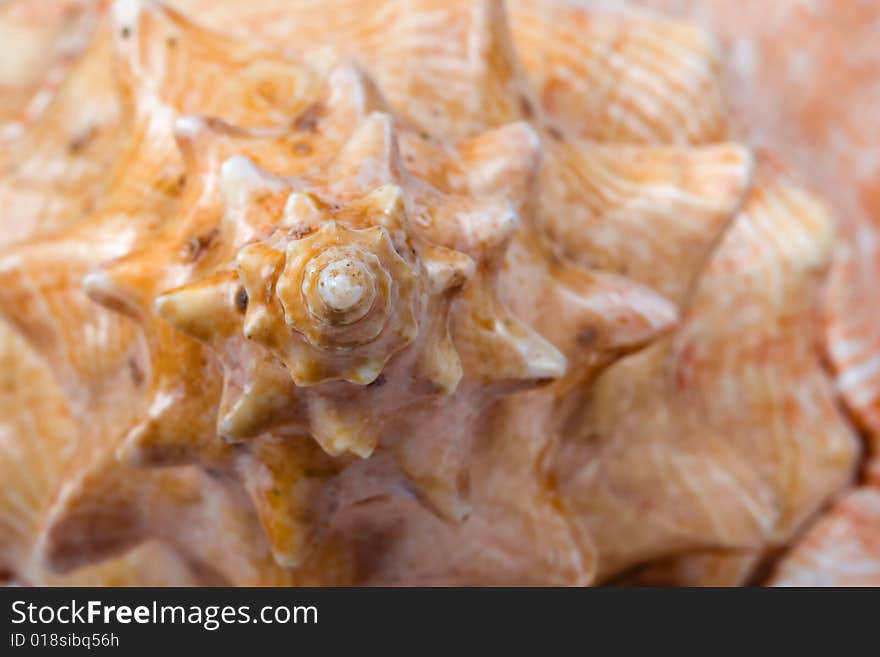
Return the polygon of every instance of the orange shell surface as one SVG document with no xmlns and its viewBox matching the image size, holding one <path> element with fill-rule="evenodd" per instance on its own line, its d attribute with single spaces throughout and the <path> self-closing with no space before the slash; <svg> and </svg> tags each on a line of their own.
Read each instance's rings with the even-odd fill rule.
<svg viewBox="0 0 880 657">
<path fill-rule="evenodd" d="M 825 64 L 807 56 L 781 64 L 772 40 L 721 31 L 721 44 L 699 22 L 722 19 L 725 2 L 706 2 L 696 17 L 676 2 L 677 19 L 619 3 L 501 0 L 271 0 L 249 4 L 225 0 L 91 2 L 2 7 L 0 25 L 25 43 L 61 43 L 59 34 L 88 35 L 80 44 L 0 78 L 16 91 L 2 110 L 0 169 L 0 449 L 0 572 L 12 582 L 272 585 L 443 584 L 747 583 L 777 563 L 772 582 L 827 581 L 813 571 L 824 554 L 870 554 L 870 532 L 836 544 L 837 527 L 873 515 L 868 492 L 846 493 L 857 473 L 861 444 L 840 395 L 867 428 L 872 426 L 870 388 L 848 385 L 871 367 L 870 308 L 854 302 L 867 261 L 855 234 L 869 226 L 843 188 L 871 167 L 869 154 L 854 162 L 812 119 L 780 120 L 779 109 L 822 106 L 806 92 Z M 783 81 L 760 76 L 785 65 L 796 104 L 785 100 Z M 861 583 L 838 565 L 828 571 L 829 581 Z M 748 69 L 759 47 L 773 66 Z M 826 351 L 838 369 L 836 381 L 826 368 Z"/>
</svg>

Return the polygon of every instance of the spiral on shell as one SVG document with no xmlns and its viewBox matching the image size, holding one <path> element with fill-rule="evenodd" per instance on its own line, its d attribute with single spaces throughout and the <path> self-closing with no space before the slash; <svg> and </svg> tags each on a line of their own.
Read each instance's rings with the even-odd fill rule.
<svg viewBox="0 0 880 657">
<path fill-rule="evenodd" d="M 397 254 L 386 230 L 380 226 L 359 230 L 350 230 L 331 221 L 314 234 L 290 243 L 286 251 L 286 261 L 277 285 L 277 295 L 282 305 L 287 323 L 304 336 L 315 347 L 330 349 L 354 348 L 376 341 L 384 331 L 393 334 L 383 341 L 390 354 L 413 340 L 416 330 L 412 309 L 415 277 L 409 265 Z M 391 320 L 396 326 L 386 327 Z"/>
<path fill-rule="evenodd" d="M 237 268 L 249 299 L 243 335 L 276 353 L 288 367 L 296 385 L 312 385 L 335 378 L 366 386 L 377 378 L 388 358 L 415 340 L 418 329 L 415 313 L 419 288 L 417 273 L 397 252 L 385 227 L 379 225 L 353 230 L 331 219 L 309 234 L 291 241 L 282 249 L 260 243 L 245 247 L 237 256 Z"/>
<path fill-rule="evenodd" d="M 377 297 L 377 285 L 381 290 L 379 297 L 380 306 L 373 315 L 379 321 L 371 322 L 377 326 L 377 331 L 367 331 L 365 335 L 356 335 L 349 339 L 345 336 L 331 336 L 330 344 L 361 344 L 374 338 L 384 323 L 385 307 L 390 279 L 389 275 L 381 266 L 374 255 L 356 249 L 341 247 L 331 247 L 319 256 L 314 257 L 306 264 L 300 288 L 310 316 L 317 321 L 330 327 L 347 326 L 363 319 L 372 309 Z M 295 323 L 297 304 L 295 286 L 290 291 L 290 303 L 284 304 L 284 290 L 278 290 L 285 309 L 285 315 L 290 323 Z M 319 330 L 315 337 L 323 336 Z M 285 273 L 289 271 L 289 261 Z"/>
</svg>

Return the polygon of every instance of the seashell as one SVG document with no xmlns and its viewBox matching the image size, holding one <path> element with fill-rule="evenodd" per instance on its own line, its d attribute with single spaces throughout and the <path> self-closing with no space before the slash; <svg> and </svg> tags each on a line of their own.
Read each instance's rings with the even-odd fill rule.
<svg viewBox="0 0 880 657">
<path fill-rule="evenodd" d="M 12 487 L 0 521 L 28 528 L 5 567 L 13 579 L 41 581 L 44 576 L 192 584 L 586 584 L 636 576 L 739 583 L 791 537 L 851 478 L 858 445 L 820 362 L 816 309 L 836 239 L 826 208 L 767 162 L 727 139 L 715 50 L 709 37 L 685 24 L 598 13 L 559 3 L 335 1 L 330 22 L 326 2 L 271 0 L 252 7 L 226 1 L 180 0 L 173 9 L 145 0 L 116 0 L 45 111 L 10 145 L 0 186 L 0 315 L 42 358 L 58 386 L 51 415 L 66 426 L 66 466 L 46 473 L 42 507 L 17 508 Z M 30 446 L 59 437 L 48 427 L 37 429 Z M 22 470 L 42 467 L 30 456 Z"/>
</svg>

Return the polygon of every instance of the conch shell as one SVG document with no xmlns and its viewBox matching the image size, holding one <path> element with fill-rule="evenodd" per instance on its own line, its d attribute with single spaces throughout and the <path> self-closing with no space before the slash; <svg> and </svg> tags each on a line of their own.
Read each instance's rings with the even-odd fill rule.
<svg viewBox="0 0 880 657">
<path fill-rule="evenodd" d="M 179 583 L 276 584 L 582 584 L 700 572 L 693 583 L 743 582 L 852 476 L 858 445 L 820 360 L 816 306 L 836 238 L 827 209 L 767 158 L 728 141 L 714 42 L 696 27 L 638 16 L 607 14 L 556 2 L 322 1 L 271 0 L 247 7 L 237 2 L 116 0 L 106 12 L 51 103 L 7 149 L 0 186 L 0 229 L 9 244 L 0 253 L 0 314 L 44 360 L 58 387 L 45 402 L 65 428 L 10 429 L 9 444 L 65 444 L 66 466 L 46 476 L 49 503 L 21 508 L 13 500 L 27 478 L 14 478 L 0 520 L 30 528 L 3 565 L 11 578 L 49 584 L 54 573 L 88 573 L 96 562 L 132 567 L 135 581 L 145 549 L 162 550 L 160 574 Z M 4 397 L 18 424 L 39 406 Z M 41 388 L 50 386 L 46 372 L 24 375 Z M 39 467 L 31 456 L 17 467 Z"/>
<path fill-rule="evenodd" d="M 880 424 L 880 337 L 877 307 L 878 253 L 877 218 L 880 207 L 877 182 L 880 178 L 877 135 L 880 130 L 880 116 L 872 108 L 880 59 L 876 46 L 878 7 L 870 3 L 818 1 L 808 3 L 729 3 L 722 0 L 693 1 L 639 0 L 639 5 L 648 5 L 699 18 L 717 30 L 724 48 L 727 88 L 733 114 L 750 141 L 782 157 L 832 203 L 840 222 L 834 256 L 823 295 L 822 314 L 824 329 L 822 344 L 841 399 L 865 443 L 854 488 L 843 493 L 765 570 L 776 571 L 769 581 L 782 584 L 821 585 L 874 585 L 880 557 L 880 529 L 875 512 L 878 465 L 876 457 Z"/>
</svg>

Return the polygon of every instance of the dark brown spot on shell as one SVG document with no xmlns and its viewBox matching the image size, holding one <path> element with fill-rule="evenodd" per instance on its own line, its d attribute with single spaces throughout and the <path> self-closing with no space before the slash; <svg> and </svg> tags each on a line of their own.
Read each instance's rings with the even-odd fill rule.
<svg viewBox="0 0 880 657">
<path fill-rule="evenodd" d="M 378 374 L 380 375 L 366 386 L 369 388 L 378 388 L 384 386 L 387 380 L 384 374 Z"/>
<path fill-rule="evenodd" d="M 133 382 L 136 386 L 140 386 L 144 380 L 144 374 L 142 369 L 138 362 L 135 358 L 130 358 L 128 361 L 128 365 L 131 378 Z"/>
<path fill-rule="evenodd" d="M 156 181 L 155 186 L 156 190 L 173 197 L 179 196 L 185 183 L 185 175 L 171 173 Z"/>
<path fill-rule="evenodd" d="M 126 26 L 121 29 L 121 36 L 126 39 L 130 36 L 131 32 L 131 31 L 130 27 Z"/>
<path fill-rule="evenodd" d="M 578 439 L 580 443 L 582 443 L 584 447 L 596 447 L 602 444 L 603 440 L 602 436 L 598 433 L 594 431 L 590 431 L 584 436 Z"/>
<path fill-rule="evenodd" d="M 565 140 L 563 134 L 559 128 L 551 125 L 546 128 L 549 135 L 556 140 L 561 142 Z"/>
<path fill-rule="evenodd" d="M 288 236 L 293 239 L 300 239 L 312 233 L 315 229 L 310 226 L 297 226 L 290 229 Z"/>
<path fill-rule="evenodd" d="M 578 332 L 576 339 L 578 344 L 582 347 L 587 347 L 593 344 L 598 336 L 597 330 L 591 326 L 587 326 Z"/>
<path fill-rule="evenodd" d="M 215 229 L 203 235 L 192 238 L 186 243 L 184 257 L 189 262 L 194 262 L 201 258 L 217 238 L 219 234 L 219 229 Z"/>
<path fill-rule="evenodd" d="M 313 103 L 302 112 L 296 119 L 293 125 L 296 130 L 307 132 L 314 132 L 317 128 L 318 122 L 326 111 L 322 103 Z"/>
<path fill-rule="evenodd" d="M 525 117 L 529 119 L 533 118 L 535 113 L 533 106 L 531 102 L 526 96 L 523 95 L 519 97 L 520 108 L 522 112 Z"/>
<path fill-rule="evenodd" d="M 239 311 L 243 313 L 246 311 L 248 304 L 248 295 L 246 289 L 242 287 L 237 292 L 235 298 L 235 303 L 236 307 Z"/>
<path fill-rule="evenodd" d="M 75 155 L 81 152 L 96 135 L 97 133 L 97 129 L 94 125 L 88 128 L 88 129 L 71 139 L 68 145 L 68 151 L 71 155 Z"/>
</svg>

